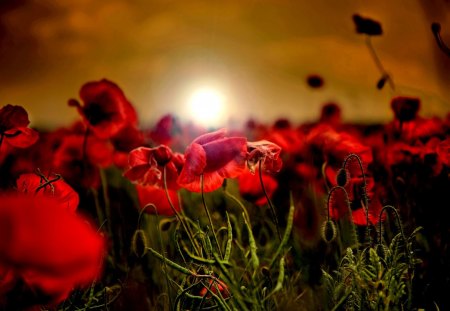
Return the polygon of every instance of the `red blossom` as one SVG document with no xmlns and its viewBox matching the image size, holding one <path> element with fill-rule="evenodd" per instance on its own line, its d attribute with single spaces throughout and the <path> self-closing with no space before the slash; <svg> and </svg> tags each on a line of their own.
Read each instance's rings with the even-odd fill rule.
<svg viewBox="0 0 450 311">
<path fill-rule="evenodd" d="M 69 106 L 75 106 L 85 122 L 97 137 L 102 138 L 109 138 L 114 136 L 123 128 L 128 125 L 137 125 L 137 116 L 135 110 L 122 91 L 116 84 L 108 80 L 104 79 L 99 81 L 89 82 L 83 85 L 79 94 L 83 104 L 82 106 L 77 100 L 73 99 L 69 101 Z"/>
<path fill-rule="evenodd" d="M 3 141 L 11 146 L 21 148 L 25 148 L 35 143 L 38 139 L 38 134 L 35 130 L 28 128 L 29 122 L 28 115 L 26 111 L 23 107 L 10 105 L 8 104 L 0 109 L 0 148 Z"/>
<path fill-rule="evenodd" d="M 186 148 L 185 155 L 186 162 L 178 178 L 178 183 L 183 187 L 190 191 L 197 192 L 201 192 L 201 176 L 203 175 L 204 184 L 202 189 L 206 192 L 210 192 L 215 190 L 221 186 L 225 178 L 234 178 L 240 175 L 244 171 L 247 152 L 247 140 L 243 137 L 225 137 L 225 129 L 214 132 L 205 134 L 196 139 Z"/>
<path fill-rule="evenodd" d="M 246 200 L 252 202 L 256 205 L 261 206 L 267 204 L 267 200 L 265 196 L 260 182 L 259 175 L 259 169 L 256 169 L 256 173 L 252 173 L 248 171 L 243 172 L 238 178 L 239 188 L 240 195 Z M 263 173 L 262 177 L 264 185 L 267 195 L 271 198 L 278 186 L 277 180 L 271 176 Z"/>
<path fill-rule="evenodd" d="M 98 169 L 107 167 L 112 165 L 114 149 L 110 142 L 105 140 L 101 140 L 93 136 L 88 136 L 87 138 L 83 135 L 70 135 L 65 137 L 54 153 L 53 162 L 53 166 L 54 170 L 59 172 L 63 178 L 73 184 L 80 184 L 86 187 L 98 187 L 100 181 Z"/>
<path fill-rule="evenodd" d="M 56 174 L 50 174 L 44 179 L 44 175 L 40 176 L 36 174 L 23 174 L 17 179 L 16 184 L 18 192 L 32 196 L 40 197 L 38 196 L 52 197 L 58 200 L 61 204 L 61 206 L 71 211 L 75 211 L 77 209 L 79 202 L 79 196 L 75 191 Z"/>
<path fill-rule="evenodd" d="M 136 188 L 141 209 L 149 204 L 153 204 L 157 209 L 158 215 L 173 216 L 174 214 L 166 195 L 165 190 L 159 187 L 153 186 L 146 186 L 136 185 Z M 179 212 L 180 210 L 179 202 L 177 192 L 171 189 L 168 189 L 169 196 L 172 203 L 175 209 Z M 155 210 L 151 207 L 147 207 L 144 211 L 149 214 L 154 214 Z"/>
<path fill-rule="evenodd" d="M 29 196 L 5 195 L 0 198 L 0 270 L 2 278 L 0 284 L 0 293 L 6 293 L 5 298 L 0 297 L 0 306 L 16 306 L 20 304 L 23 309 L 37 305 L 55 306 L 67 298 L 74 288 L 88 286 L 99 276 L 105 249 L 104 238 L 90 225 L 88 221 L 75 213 L 61 207 L 61 201 L 43 196 Z"/>
<path fill-rule="evenodd" d="M 394 97 L 391 101 L 391 107 L 397 120 L 403 122 L 413 121 L 416 117 L 421 105 L 419 98 L 402 96 L 397 96 L 399 97 Z"/>
<path fill-rule="evenodd" d="M 165 145 L 161 145 L 154 148 L 140 147 L 133 150 L 129 153 L 129 168 L 124 172 L 124 176 L 133 182 L 143 185 L 159 186 L 160 188 L 164 188 L 163 173 L 164 166 L 166 168 L 167 182 L 168 188 L 176 190 L 179 188 L 176 180 L 184 162 L 184 156 L 178 153 L 173 153 L 171 149 Z"/>
<path fill-rule="evenodd" d="M 247 148 L 249 152 L 247 159 L 249 169 L 253 172 L 255 171 L 255 166 L 261 161 L 263 171 L 268 172 L 279 172 L 282 166 L 282 161 L 280 157 L 281 147 L 269 141 L 263 140 L 255 142 L 247 142 Z"/>
<path fill-rule="evenodd" d="M 144 141 L 144 135 L 139 129 L 132 125 L 127 125 L 118 132 L 115 136 L 110 139 L 110 141 L 114 148 L 114 153 L 113 158 L 114 164 L 118 167 L 122 169 L 126 168 L 128 164 L 128 156 L 130 151 L 143 145 Z"/>
</svg>

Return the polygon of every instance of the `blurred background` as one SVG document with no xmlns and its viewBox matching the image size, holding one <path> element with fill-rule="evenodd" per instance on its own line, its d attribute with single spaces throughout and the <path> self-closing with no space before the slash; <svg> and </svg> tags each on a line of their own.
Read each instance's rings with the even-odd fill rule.
<svg viewBox="0 0 450 311">
<path fill-rule="evenodd" d="M 391 97 L 399 94 L 422 97 L 422 115 L 443 117 L 450 109 L 450 60 L 437 46 L 430 27 L 432 21 L 441 23 L 443 40 L 450 44 L 450 1 L 446 0 L 314 1 L 275 0 L 267 1 L 154 0 L 108 1 L 70 0 L 63 1 L 29 0 L 0 0 L 0 105 L 21 105 L 28 110 L 33 126 L 49 128 L 66 125 L 79 118 L 75 109 L 66 106 L 69 98 L 78 98 L 79 89 L 85 82 L 107 78 L 117 83 L 137 109 L 142 124 L 152 124 L 164 114 L 173 113 L 185 121 L 202 117 L 217 127 L 229 122 L 241 122 L 251 117 L 266 122 L 282 117 L 289 117 L 294 123 L 318 119 L 322 103 L 333 101 L 341 105 L 345 121 L 366 123 L 381 122 L 392 119 L 389 104 Z M 375 85 L 381 76 L 365 43 L 365 37 L 356 33 L 352 17 L 356 13 L 379 21 L 383 28 L 383 36 L 373 37 L 372 43 L 387 71 L 391 74 L 396 86 L 395 92 L 388 87 L 378 90 Z M 202 100 L 218 106 L 208 117 L 191 107 Z M 324 85 L 316 90 L 305 82 L 311 73 L 323 77 Z"/>
</svg>

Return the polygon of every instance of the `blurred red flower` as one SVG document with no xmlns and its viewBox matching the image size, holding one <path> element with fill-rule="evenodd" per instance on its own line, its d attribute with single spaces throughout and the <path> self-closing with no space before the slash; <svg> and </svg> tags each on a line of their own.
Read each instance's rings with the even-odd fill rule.
<svg viewBox="0 0 450 311">
<path fill-rule="evenodd" d="M 109 166 L 113 163 L 113 159 L 114 149 L 110 142 L 105 140 L 101 140 L 93 136 L 76 135 L 74 134 L 65 137 L 54 153 L 53 160 L 53 166 L 54 170 L 60 173 L 63 178 L 73 184 L 78 184 L 87 187 L 98 187 L 100 183 L 98 168 L 105 168 Z"/>
<path fill-rule="evenodd" d="M 247 140 L 243 137 L 225 137 L 225 128 L 217 131 L 202 135 L 197 138 L 186 148 L 185 155 L 186 162 L 178 178 L 179 185 L 190 191 L 197 192 L 201 192 L 201 176 L 203 175 L 204 184 L 203 187 L 204 192 L 210 192 L 215 190 L 221 186 L 225 178 L 234 178 L 240 175 L 244 171 L 247 152 Z"/>
<path fill-rule="evenodd" d="M 154 204 L 157 209 L 158 215 L 173 216 L 174 214 L 166 195 L 165 190 L 159 187 L 153 186 L 146 186 L 136 185 L 137 194 L 141 209 L 145 207 L 148 204 Z M 168 188 L 168 193 L 171 201 L 174 207 L 178 211 L 180 211 L 178 196 L 176 191 Z M 145 209 L 146 213 L 150 214 L 154 214 L 155 210 L 153 208 L 149 207 Z"/>
<path fill-rule="evenodd" d="M 214 280 L 214 281 L 210 279 L 209 282 L 209 289 L 210 289 L 212 293 L 217 294 L 218 290 L 223 298 L 228 298 L 230 295 L 230 291 L 229 293 L 228 287 L 223 281 L 219 280 Z M 200 291 L 199 295 L 203 297 L 205 294 L 207 298 L 211 298 L 211 294 L 209 294 L 209 292 L 206 287 L 203 287 Z"/>
<path fill-rule="evenodd" d="M 0 271 L 2 277 L 0 283 L 0 306 L 8 307 L 20 305 L 22 310 L 37 305 L 55 306 L 67 298 L 72 290 L 76 288 L 89 286 L 100 274 L 105 248 L 104 238 L 91 226 L 87 220 L 61 206 L 62 202 L 56 199 L 42 196 L 24 196 L 8 194 L 0 197 Z"/>
<path fill-rule="evenodd" d="M 109 138 L 115 135 L 124 127 L 129 124 L 133 125 L 137 125 L 137 116 L 135 110 L 122 91 L 116 84 L 108 80 L 104 80 L 89 82 L 83 85 L 80 91 L 80 97 L 83 102 L 83 106 L 75 99 L 69 100 L 69 106 L 77 107 L 78 111 L 85 122 L 96 136 L 100 138 Z"/>
<path fill-rule="evenodd" d="M 0 109 L 0 148 L 3 142 L 7 143 L 11 146 L 21 148 L 25 148 L 35 143 L 38 139 L 39 135 L 35 130 L 28 128 L 30 122 L 28 118 L 28 114 L 24 108 L 20 106 L 6 105 Z"/>
<path fill-rule="evenodd" d="M 265 196 L 260 182 L 259 175 L 259 169 L 256 169 L 256 173 L 252 173 L 248 171 L 243 172 L 238 178 L 239 188 L 240 195 L 247 201 L 252 202 L 256 205 L 261 206 L 267 204 L 267 200 Z M 264 185 L 267 195 L 271 198 L 278 187 L 278 183 L 276 179 L 269 175 L 263 173 L 262 177 Z"/>
<path fill-rule="evenodd" d="M 17 179 L 16 184 L 18 192 L 37 197 L 41 196 L 46 197 L 52 197 L 59 201 L 61 206 L 71 211 L 75 211 L 77 209 L 79 202 L 79 197 L 77 192 L 76 192 L 66 183 L 55 174 L 49 174 L 46 178 L 48 182 L 42 177 L 36 174 L 30 174 L 23 174 Z"/>
</svg>

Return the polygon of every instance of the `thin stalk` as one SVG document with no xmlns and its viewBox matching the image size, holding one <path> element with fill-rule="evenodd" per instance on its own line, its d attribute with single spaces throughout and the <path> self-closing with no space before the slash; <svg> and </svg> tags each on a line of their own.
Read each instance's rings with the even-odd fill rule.
<svg viewBox="0 0 450 311">
<path fill-rule="evenodd" d="M 435 37 L 437 43 L 440 49 L 449 57 L 450 57 L 450 49 L 443 40 L 440 34 L 441 26 L 439 23 L 432 23 L 432 31 Z"/>
<path fill-rule="evenodd" d="M 113 238 L 112 227 L 112 219 L 110 202 L 109 197 L 107 180 L 104 169 L 99 169 L 100 173 L 101 182 L 103 199 L 104 200 L 104 204 L 106 216 L 107 220 L 108 218 L 107 227 L 108 233 L 111 238 Z M 120 238 L 119 241 L 119 245 L 121 246 L 120 249 L 122 249 L 122 243 Z"/>
<path fill-rule="evenodd" d="M 384 77 L 386 77 L 390 87 L 392 91 L 395 91 L 395 86 L 391 77 L 387 72 L 381 62 L 373 46 L 371 41 L 371 37 L 369 35 L 367 36 L 366 37 L 366 44 L 368 48 L 372 58 L 374 61 L 378 69 Z"/>
<path fill-rule="evenodd" d="M 204 194 L 204 176 L 203 173 L 200 177 L 201 183 L 201 192 L 202 202 L 209 221 L 214 238 L 215 241 L 220 255 L 221 260 L 222 259 L 224 258 L 222 253 L 221 249 L 215 230 L 210 213 L 205 201 Z"/>
<path fill-rule="evenodd" d="M 139 215 L 138 222 L 138 229 L 140 229 L 141 216 L 144 211 L 148 206 L 153 208 L 154 209 L 156 222 L 155 227 L 156 228 L 161 249 L 161 253 L 163 258 L 164 272 L 164 274 L 166 282 L 167 289 L 169 302 L 169 307 L 171 311 L 172 307 L 172 302 L 170 290 L 169 279 L 167 274 L 168 272 L 166 259 L 163 241 L 162 238 L 159 226 L 159 217 L 156 206 L 151 203 L 144 206 Z"/>
<path fill-rule="evenodd" d="M 268 203 L 271 214 L 272 217 L 276 226 L 276 229 L 279 240 L 281 243 L 281 236 L 280 232 L 278 219 L 276 214 L 275 209 L 266 191 L 262 176 L 262 162 L 260 159 L 259 164 L 259 178 L 262 189 Z"/>
<path fill-rule="evenodd" d="M 197 253 L 197 254 L 201 254 L 200 247 L 197 243 L 195 239 L 194 239 L 189 227 L 184 221 L 184 219 L 183 219 L 175 208 L 169 194 L 167 184 L 167 170 L 165 165 L 163 168 L 163 180 L 165 193 L 170 207 L 174 213 L 174 214 L 180 223 L 182 224 L 183 228 L 187 234 L 190 241 Z"/>
<path fill-rule="evenodd" d="M 367 189 L 367 183 L 364 169 L 360 157 L 356 154 L 349 154 L 345 159 L 343 164 L 343 168 L 346 169 L 348 162 L 351 158 L 355 158 L 356 159 L 362 174 L 363 180 L 363 193 L 364 205 L 364 209 L 366 216 L 367 235 L 369 236 L 371 242 L 370 231 L 369 213 Z"/>
</svg>

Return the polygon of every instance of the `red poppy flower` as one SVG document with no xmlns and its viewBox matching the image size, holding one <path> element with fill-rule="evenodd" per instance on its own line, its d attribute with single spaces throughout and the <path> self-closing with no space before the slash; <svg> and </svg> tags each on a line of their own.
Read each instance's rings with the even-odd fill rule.
<svg viewBox="0 0 450 311">
<path fill-rule="evenodd" d="M 30 122 L 28 118 L 28 114 L 24 108 L 20 106 L 6 105 L 0 109 L 0 148 L 3 141 L 14 147 L 25 148 L 35 143 L 38 139 L 38 134 L 35 130 L 28 128 Z"/>
<path fill-rule="evenodd" d="M 71 211 L 75 211 L 77 209 L 79 202 L 79 196 L 69 185 L 59 178 L 54 178 L 58 176 L 54 174 L 50 174 L 47 178 L 48 184 L 44 179 L 44 178 L 36 174 L 22 174 L 16 181 L 17 190 L 21 193 L 28 194 L 35 197 L 41 196 L 52 197 L 61 202 L 61 206 Z"/>
<path fill-rule="evenodd" d="M 137 194 L 141 209 L 145 207 L 148 204 L 154 204 L 157 209 L 158 215 L 173 216 L 174 214 L 167 197 L 164 189 L 154 186 L 146 186 L 136 185 Z M 169 196 L 172 203 L 174 207 L 177 211 L 180 211 L 178 196 L 176 190 L 168 189 Z M 145 212 L 149 214 L 154 214 L 154 209 L 149 207 L 145 209 Z"/>
<path fill-rule="evenodd" d="M 397 96 L 399 97 L 394 97 L 391 101 L 391 107 L 394 112 L 396 119 L 402 122 L 406 122 L 414 120 L 417 116 L 417 114 L 421 106 L 419 98 L 402 96 Z"/>
<path fill-rule="evenodd" d="M 113 154 L 114 164 L 118 167 L 124 169 L 128 166 L 128 155 L 130 151 L 143 145 L 144 141 L 144 136 L 142 132 L 136 127 L 131 125 L 127 125 L 118 132 L 115 136 L 110 139 L 110 141 L 114 148 L 114 156 Z"/>
<path fill-rule="evenodd" d="M 354 14 L 352 17 L 356 27 L 356 32 L 360 34 L 365 34 L 374 36 L 377 35 L 381 35 L 382 33 L 382 28 L 380 23 L 372 19 L 364 17 L 358 14 Z"/>
<path fill-rule="evenodd" d="M 6 271 L 6 276 L 9 281 L 6 287 L 7 297 L 3 303 L 10 306 L 21 303 L 25 309 L 36 304 L 41 305 L 54 306 L 66 299 L 74 288 L 88 286 L 99 276 L 105 249 L 104 239 L 86 220 L 75 213 L 61 207 L 62 202 L 53 198 L 41 196 L 36 197 L 28 196 L 7 195 L 0 198 L 0 221 L 1 225 L 0 246 L 0 270 Z"/>
<path fill-rule="evenodd" d="M 185 155 L 186 162 L 178 178 L 179 185 L 190 191 L 197 192 L 201 192 L 201 176 L 203 175 L 204 184 L 202 189 L 206 192 L 214 191 L 221 186 L 225 178 L 233 178 L 238 176 L 244 171 L 247 152 L 247 140 L 243 137 L 225 137 L 225 129 L 202 135 L 196 139 L 186 148 Z"/>
<path fill-rule="evenodd" d="M 133 150 L 129 153 L 129 168 L 123 175 L 132 181 L 142 185 L 150 185 L 162 188 L 164 187 L 164 182 L 162 177 L 164 166 L 166 167 L 167 184 L 169 189 L 177 190 L 179 187 L 176 180 L 184 162 L 184 156 L 177 153 L 173 153 L 171 149 L 164 144 L 154 148 L 140 147 Z"/>
<path fill-rule="evenodd" d="M 253 172 L 255 171 L 255 167 L 261 160 L 263 171 L 268 172 L 279 172 L 282 166 L 282 161 L 280 157 L 281 147 L 269 141 L 263 140 L 262 141 L 252 142 L 247 142 L 247 148 L 249 152 L 247 159 L 249 169 Z"/>
<path fill-rule="evenodd" d="M 267 204 L 267 200 L 263 192 L 259 177 L 259 169 L 256 169 L 256 173 L 252 173 L 248 171 L 243 172 L 238 178 L 239 188 L 240 195 L 246 200 L 254 203 L 255 205 L 260 206 Z M 278 186 L 276 179 L 269 175 L 263 173 L 262 177 L 264 185 L 267 194 L 270 199 Z"/>
<path fill-rule="evenodd" d="M 60 173 L 63 178 L 73 184 L 80 184 L 86 187 L 98 187 L 100 180 L 98 170 L 99 167 L 107 167 L 111 165 L 113 160 L 113 154 L 114 150 L 111 144 L 107 141 L 99 139 L 93 136 L 89 136 L 86 141 L 84 135 L 70 135 L 65 137 L 61 144 L 55 151 L 53 161 L 54 170 Z"/>
<path fill-rule="evenodd" d="M 133 125 L 137 125 L 137 116 L 135 110 L 122 91 L 116 84 L 108 80 L 104 79 L 99 81 L 89 82 L 83 85 L 80 91 L 80 97 L 83 102 L 83 106 L 75 99 L 69 100 L 69 105 L 76 107 L 86 123 L 97 137 L 102 138 L 109 138 L 115 135 L 124 127 L 129 124 Z"/>
<path fill-rule="evenodd" d="M 333 127 L 336 127 L 340 125 L 342 117 L 341 116 L 341 108 L 336 103 L 332 102 L 323 105 L 321 110 L 321 114 L 319 122 L 327 124 Z"/>
</svg>

